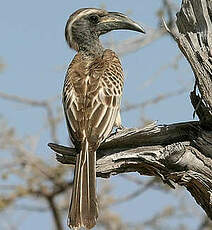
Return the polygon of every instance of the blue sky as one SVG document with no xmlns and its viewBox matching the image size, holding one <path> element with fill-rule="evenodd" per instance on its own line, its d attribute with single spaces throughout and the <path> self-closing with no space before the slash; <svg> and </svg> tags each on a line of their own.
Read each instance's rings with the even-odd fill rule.
<svg viewBox="0 0 212 230">
<path fill-rule="evenodd" d="M 125 1 L 117 0 L 99 1 L 95 0 L 89 1 L 82 0 L 74 1 L 63 0 L 59 1 L 42 0 L 32 1 L 27 0 L 13 1 L 9 0 L 1 2 L 0 15 L 1 40 L 0 49 L 0 54 L 7 66 L 6 70 L 0 75 L 0 91 L 37 100 L 45 99 L 61 94 L 66 67 L 76 52 L 69 49 L 65 42 L 64 35 L 64 27 L 69 15 L 79 8 L 84 7 L 99 7 L 104 5 L 110 11 L 130 12 L 131 18 L 141 23 L 147 31 L 157 27 L 156 10 L 160 5 L 160 1 L 153 0 L 149 1 Z M 176 44 L 170 37 L 166 36 L 136 52 L 127 55 L 121 58 L 126 78 L 123 98 L 123 102 L 133 103 L 141 102 L 154 97 L 159 94 L 173 91 L 185 86 L 192 87 L 193 75 L 187 62 L 182 58 L 177 69 L 169 68 L 158 76 L 150 86 L 142 88 L 143 83 L 147 81 L 159 71 L 161 67 L 170 63 L 179 52 Z M 42 121 L 45 114 L 42 109 L 16 104 L 0 99 L 0 114 L 4 116 L 10 125 L 17 127 L 17 131 L 20 136 L 39 133 L 42 127 Z M 179 96 L 170 98 L 146 109 L 145 114 L 149 119 L 157 120 L 159 124 L 170 123 L 192 120 L 192 107 L 189 100 L 189 93 L 185 93 Z M 127 204 L 121 205 L 113 208 L 128 220 L 145 220 L 157 209 L 169 202 L 176 202 L 175 196 L 151 191 Z M 42 220 L 42 229 L 52 229 L 51 218 L 49 214 L 41 214 L 33 213 L 19 229 L 36 229 L 36 222 Z M 140 126 L 140 109 L 123 113 L 122 118 L 126 127 Z M 103 42 L 111 38 L 117 41 L 136 36 L 144 36 L 130 31 L 112 32 L 103 38 Z M 38 149 L 47 156 L 53 157 L 46 145 L 50 140 L 48 134 L 42 132 Z M 131 192 L 132 188 L 128 186 L 127 182 L 117 177 L 110 179 L 115 185 L 118 181 L 120 186 L 115 188 L 117 195 L 123 191 Z M 60 127 L 60 144 L 66 144 L 68 137 L 63 121 Z M 136 210 L 143 206 L 147 208 L 145 213 L 140 216 Z M 195 206 L 195 203 L 188 193 L 185 193 L 191 205 Z M 57 106 L 61 106 L 59 99 Z M 131 211 L 125 212 L 126 208 Z"/>
</svg>

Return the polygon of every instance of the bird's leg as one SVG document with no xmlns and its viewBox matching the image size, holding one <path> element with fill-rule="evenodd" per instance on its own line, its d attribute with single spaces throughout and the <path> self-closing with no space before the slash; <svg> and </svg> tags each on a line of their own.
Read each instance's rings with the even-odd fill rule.
<svg viewBox="0 0 212 230">
<path fill-rule="evenodd" d="M 116 135 L 116 134 L 124 129 L 126 129 L 126 127 L 124 127 L 121 123 L 121 118 L 120 111 L 119 111 L 116 117 L 116 119 L 114 125 L 116 128 L 114 133 L 112 133 L 112 135 Z"/>
<path fill-rule="evenodd" d="M 119 133 L 118 132 L 123 130 L 127 128 L 126 127 L 122 125 L 118 126 L 117 125 L 115 133 Z"/>
<path fill-rule="evenodd" d="M 122 131 L 127 128 L 122 125 L 119 126 L 114 126 L 116 127 L 114 132 L 111 133 L 108 137 L 108 138 L 112 136 L 116 135 L 121 131 Z"/>
</svg>

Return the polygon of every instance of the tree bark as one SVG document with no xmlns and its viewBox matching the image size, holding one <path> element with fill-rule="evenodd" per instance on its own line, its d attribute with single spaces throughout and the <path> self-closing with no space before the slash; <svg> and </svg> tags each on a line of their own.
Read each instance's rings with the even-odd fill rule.
<svg viewBox="0 0 212 230">
<path fill-rule="evenodd" d="M 194 89 L 191 93 L 191 101 L 195 111 L 199 118 L 198 122 L 189 122 L 167 125 L 157 125 L 154 123 L 142 129 L 137 128 L 125 129 L 117 133 L 110 136 L 100 147 L 97 153 L 97 176 L 106 177 L 126 172 L 137 172 L 143 175 L 156 176 L 160 177 L 163 182 L 175 189 L 175 184 L 183 186 L 189 191 L 196 201 L 205 211 L 210 219 L 212 219 L 212 70 L 211 66 L 212 60 L 212 4 L 211 0 L 183 0 L 181 8 L 177 16 L 177 32 L 169 31 L 177 43 L 180 49 L 190 63 L 195 76 L 196 81 Z M 56 157 L 59 162 L 66 164 L 75 164 L 75 157 L 76 153 L 74 148 L 65 147 L 60 145 L 50 143 L 49 145 L 56 153 Z M 200 95 L 196 95 L 198 87 Z"/>
<path fill-rule="evenodd" d="M 189 62 L 191 66 L 195 76 L 196 83 L 193 92 L 191 92 L 191 101 L 198 116 L 200 120 L 202 126 L 206 129 L 212 129 L 212 67 L 211 69 L 212 60 L 212 1 L 208 0 L 183 0 L 181 10 L 177 14 L 177 18 L 176 23 L 178 31 L 174 33 L 171 33 L 178 45 L 180 49 Z M 201 96 L 196 95 L 196 90 L 198 86 L 198 88 Z"/>
</svg>

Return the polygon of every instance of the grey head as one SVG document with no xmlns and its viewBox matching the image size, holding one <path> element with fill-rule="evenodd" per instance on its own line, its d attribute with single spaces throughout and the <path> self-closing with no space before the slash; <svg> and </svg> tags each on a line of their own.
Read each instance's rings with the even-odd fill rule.
<svg viewBox="0 0 212 230">
<path fill-rule="evenodd" d="M 99 37 L 100 36 L 113 30 L 131 30 L 143 33 L 145 33 L 143 27 L 131 19 L 127 16 L 121 13 L 117 12 L 109 12 L 105 10 L 101 9 L 93 8 L 82 8 L 73 13 L 69 18 L 66 25 L 65 30 L 65 34 L 66 40 L 69 46 L 77 51 L 84 50 L 88 50 L 92 48 L 96 49 L 100 46 Z"/>
</svg>

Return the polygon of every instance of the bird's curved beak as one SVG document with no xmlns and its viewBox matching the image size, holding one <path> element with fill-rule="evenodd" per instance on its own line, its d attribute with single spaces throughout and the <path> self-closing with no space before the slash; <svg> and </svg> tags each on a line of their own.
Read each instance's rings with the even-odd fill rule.
<svg viewBox="0 0 212 230">
<path fill-rule="evenodd" d="M 108 12 L 108 13 L 106 16 L 102 17 L 99 23 L 98 28 L 101 34 L 103 34 L 113 30 L 123 30 L 123 29 L 127 30 L 131 30 L 143 33 L 145 33 L 145 32 L 142 26 L 137 23 L 129 18 L 129 17 L 121 13 L 117 12 Z"/>
</svg>

